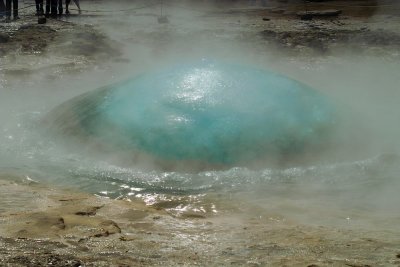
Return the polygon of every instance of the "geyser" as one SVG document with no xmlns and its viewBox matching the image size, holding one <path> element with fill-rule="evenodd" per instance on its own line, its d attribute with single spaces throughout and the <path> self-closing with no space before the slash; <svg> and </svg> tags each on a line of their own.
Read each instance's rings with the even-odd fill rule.
<svg viewBox="0 0 400 267">
<path fill-rule="evenodd" d="M 76 97 L 55 110 L 52 116 L 57 128 L 71 135 L 83 135 L 115 149 L 146 154 L 158 160 L 172 162 L 182 162 L 186 161 L 220 165 L 231 165 L 251 162 L 279 155 L 299 154 L 306 149 L 325 142 L 334 121 L 333 107 L 329 101 L 315 90 L 285 76 L 248 66 L 208 61 L 202 61 L 194 64 L 184 64 L 167 69 L 146 73 L 129 80 Z"/>
</svg>

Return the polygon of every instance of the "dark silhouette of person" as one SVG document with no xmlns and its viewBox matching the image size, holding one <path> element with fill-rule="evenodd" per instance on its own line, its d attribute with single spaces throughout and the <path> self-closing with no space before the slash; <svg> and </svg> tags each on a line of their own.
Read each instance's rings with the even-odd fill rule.
<svg viewBox="0 0 400 267">
<path fill-rule="evenodd" d="M 56 3 L 54 4 L 58 7 L 55 8 L 58 8 L 58 14 L 61 15 L 63 14 L 63 4 L 62 0 L 55 0 Z"/>
<path fill-rule="evenodd" d="M 36 15 L 43 15 L 44 13 L 43 4 L 43 0 L 35 0 L 36 8 Z"/>
<path fill-rule="evenodd" d="M 0 18 L 2 18 L 5 14 L 5 9 L 6 11 L 5 5 L 3 0 L 0 0 Z"/>
<path fill-rule="evenodd" d="M 46 0 L 46 17 L 50 16 L 50 13 L 52 17 L 57 17 L 57 10 L 59 15 L 60 15 L 63 13 L 63 9 L 62 0 Z"/>
<path fill-rule="evenodd" d="M 66 14 L 70 14 L 69 9 L 69 5 L 71 1 L 72 0 L 66 0 Z M 79 12 L 80 15 L 81 13 L 81 8 L 79 2 L 79 0 L 74 0 L 74 2 L 78 8 Z"/>
<path fill-rule="evenodd" d="M 15 20 L 20 19 L 18 15 L 18 0 L 6 0 L 6 20 L 8 23 L 11 19 L 11 12 L 13 9 L 13 19 Z"/>
<path fill-rule="evenodd" d="M 51 12 L 52 2 L 55 0 L 46 0 L 46 7 L 45 5 L 46 12 L 45 14 L 47 18 L 50 14 Z"/>
</svg>

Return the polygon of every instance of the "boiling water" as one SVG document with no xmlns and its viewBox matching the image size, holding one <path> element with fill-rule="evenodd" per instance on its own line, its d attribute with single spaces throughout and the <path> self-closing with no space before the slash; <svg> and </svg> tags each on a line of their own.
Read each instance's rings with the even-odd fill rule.
<svg viewBox="0 0 400 267">
<path fill-rule="evenodd" d="M 173 59 L 178 53 L 173 47 L 166 48 L 169 53 L 159 57 L 159 62 L 145 61 L 142 67 L 136 64 L 135 58 L 140 56 L 144 48 L 139 43 L 139 47 L 127 47 L 125 53 L 134 63 L 122 67 L 118 63 L 99 66 L 92 71 L 71 74 L 52 72 L 51 77 L 40 74 L 36 77 L 24 77 L 1 73 L 0 122 L 2 126 L 0 138 L 0 170 L 3 176 L 10 175 L 53 185 L 70 187 L 106 197 L 128 199 L 140 199 L 151 205 L 158 205 L 176 214 L 191 211 L 208 215 L 250 210 L 256 215 L 276 212 L 285 218 L 294 218 L 308 223 L 363 227 L 369 226 L 396 229 L 398 217 L 400 158 L 399 160 L 400 112 L 398 106 L 399 64 L 379 58 L 347 59 L 340 56 L 307 62 L 290 58 L 272 59 L 268 53 L 260 54 L 248 49 L 243 52 L 257 66 L 287 75 L 317 88 L 331 99 L 341 111 L 342 122 L 327 150 L 305 155 L 303 162 L 284 167 L 277 165 L 261 165 L 257 168 L 233 167 L 223 170 L 206 170 L 199 172 L 166 172 L 140 165 L 128 164 L 110 154 L 98 153 L 91 147 L 66 143 L 63 136 L 54 138 L 47 131 L 43 119 L 52 109 L 70 98 L 99 87 L 119 81 L 161 64 L 174 63 Z M 221 57 L 234 57 L 235 53 L 222 53 Z M 20 64 L 33 64 L 28 59 L 21 59 Z M 155 26 L 155 33 L 166 30 Z M 238 51 L 238 47 L 231 45 L 232 50 Z M 129 33 L 130 24 L 124 26 Z M 236 56 L 239 61 L 244 56 Z M 43 59 L 37 64 L 45 64 Z"/>
</svg>

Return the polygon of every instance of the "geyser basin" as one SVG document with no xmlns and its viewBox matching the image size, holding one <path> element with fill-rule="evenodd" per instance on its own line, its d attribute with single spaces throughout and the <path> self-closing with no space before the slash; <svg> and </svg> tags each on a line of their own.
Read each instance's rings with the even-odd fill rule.
<svg viewBox="0 0 400 267">
<path fill-rule="evenodd" d="M 325 142 L 333 122 L 333 109 L 329 101 L 315 90 L 288 77 L 247 66 L 203 61 L 196 64 L 187 64 L 160 71 L 147 73 L 121 83 L 94 91 L 71 100 L 56 111 L 57 127 L 71 134 L 80 133 L 93 138 L 98 143 L 102 143 L 124 151 L 130 150 L 144 153 L 156 159 L 171 162 L 187 161 L 221 165 L 231 165 L 245 163 L 279 155 L 297 154 L 308 148 Z"/>
</svg>

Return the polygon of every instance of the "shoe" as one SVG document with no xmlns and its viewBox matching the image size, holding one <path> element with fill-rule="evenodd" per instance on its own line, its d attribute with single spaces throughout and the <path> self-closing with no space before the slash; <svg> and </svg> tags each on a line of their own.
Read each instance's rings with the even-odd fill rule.
<svg viewBox="0 0 400 267">
<path fill-rule="evenodd" d="M 10 17 L 6 17 L 5 22 L 6 23 L 10 23 L 11 22 L 11 18 Z"/>
<path fill-rule="evenodd" d="M 14 19 L 15 20 L 19 20 L 21 18 L 18 16 L 14 16 L 13 20 Z"/>
<path fill-rule="evenodd" d="M 68 15 L 70 14 L 70 11 L 68 10 L 66 10 L 65 14 Z"/>
</svg>

